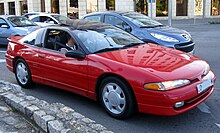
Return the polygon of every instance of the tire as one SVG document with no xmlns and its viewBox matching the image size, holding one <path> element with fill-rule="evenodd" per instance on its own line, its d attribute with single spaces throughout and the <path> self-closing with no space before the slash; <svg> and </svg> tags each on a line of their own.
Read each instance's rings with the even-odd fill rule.
<svg viewBox="0 0 220 133">
<path fill-rule="evenodd" d="M 118 78 L 116 77 L 107 77 L 109 78 L 105 78 L 101 83 L 99 90 L 99 100 L 101 104 L 108 114 L 113 117 L 117 119 L 124 119 L 129 117 L 135 112 L 136 106 L 136 101 L 132 91 L 131 92 L 131 88 L 124 82 Z"/>
<path fill-rule="evenodd" d="M 17 61 L 16 59 L 15 66 L 15 76 L 17 81 L 20 86 L 24 88 L 28 88 L 31 87 L 32 83 L 31 73 L 29 68 L 26 62 L 22 59 L 18 59 Z"/>
</svg>

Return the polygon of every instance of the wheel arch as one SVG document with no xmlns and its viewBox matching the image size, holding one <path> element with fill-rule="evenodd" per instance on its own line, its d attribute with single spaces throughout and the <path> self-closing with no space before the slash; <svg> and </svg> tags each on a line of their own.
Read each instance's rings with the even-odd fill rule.
<svg viewBox="0 0 220 133">
<path fill-rule="evenodd" d="M 96 83 L 96 91 L 95 89 L 96 97 L 97 101 L 99 98 L 99 89 L 102 82 L 105 78 L 110 77 L 114 77 L 118 78 L 124 83 L 130 87 L 128 88 L 130 92 L 131 92 L 133 97 L 135 101 L 135 105 L 136 109 L 138 109 L 137 104 L 137 102 L 136 97 L 131 85 L 130 84 L 125 78 L 119 75 L 111 73 L 105 73 L 101 75 L 100 75 L 97 80 Z"/>
<path fill-rule="evenodd" d="M 19 56 L 18 56 L 14 58 L 13 61 L 13 73 L 15 73 L 15 65 L 17 64 L 15 64 L 18 59 L 21 59 L 25 61 L 25 59 Z"/>
</svg>

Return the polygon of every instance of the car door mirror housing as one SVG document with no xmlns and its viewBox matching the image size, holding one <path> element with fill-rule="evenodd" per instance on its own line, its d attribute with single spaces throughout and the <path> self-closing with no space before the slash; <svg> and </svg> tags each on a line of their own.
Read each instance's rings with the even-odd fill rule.
<svg viewBox="0 0 220 133">
<path fill-rule="evenodd" d="M 70 51 L 65 53 L 65 56 L 68 57 L 74 58 L 78 58 L 82 59 L 86 57 L 86 54 L 80 51 L 76 50 L 72 51 Z"/>
<path fill-rule="evenodd" d="M 123 25 L 123 30 L 127 32 L 131 32 L 131 27 L 128 25 Z"/>
<path fill-rule="evenodd" d="M 131 32 L 131 27 L 127 26 L 125 26 L 124 29 L 126 32 Z"/>
<path fill-rule="evenodd" d="M 51 24 L 55 24 L 54 21 L 49 21 L 46 23 Z"/>
</svg>

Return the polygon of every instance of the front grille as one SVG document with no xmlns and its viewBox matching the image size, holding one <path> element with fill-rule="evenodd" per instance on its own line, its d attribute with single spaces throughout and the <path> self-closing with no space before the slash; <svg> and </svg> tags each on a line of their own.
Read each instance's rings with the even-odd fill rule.
<svg viewBox="0 0 220 133">
<path fill-rule="evenodd" d="M 191 41 L 190 42 L 178 44 L 175 45 L 175 49 L 185 52 L 187 52 L 187 53 L 192 51 L 194 48 L 195 44 Z"/>
</svg>

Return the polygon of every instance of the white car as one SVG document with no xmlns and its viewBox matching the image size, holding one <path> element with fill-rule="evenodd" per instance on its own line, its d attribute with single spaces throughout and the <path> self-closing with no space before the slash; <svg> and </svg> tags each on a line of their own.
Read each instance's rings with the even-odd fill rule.
<svg viewBox="0 0 220 133">
<path fill-rule="evenodd" d="M 41 26 L 45 26 L 57 24 L 69 24 L 67 23 L 71 22 L 71 18 L 70 20 L 68 17 L 58 14 L 49 13 L 33 12 L 35 13 L 30 13 L 23 15 L 28 18 L 32 21 Z"/>
</svg>

